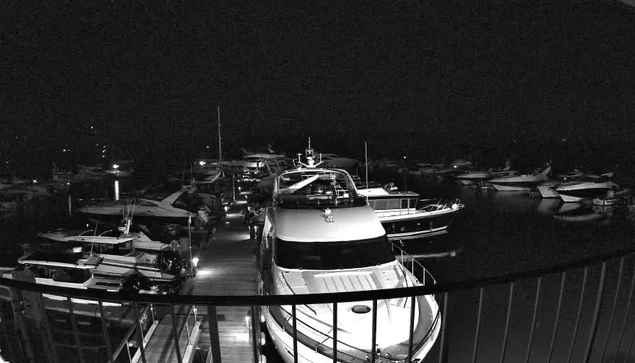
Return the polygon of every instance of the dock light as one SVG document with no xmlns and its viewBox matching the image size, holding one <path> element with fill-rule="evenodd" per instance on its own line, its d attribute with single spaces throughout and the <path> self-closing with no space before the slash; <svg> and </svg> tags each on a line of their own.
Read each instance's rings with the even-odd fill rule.
<svg viewBox="0 0 635 363">
<path fill-rule="evenodd" d="M 207 163 L 205 161 L 201 160 L 200 162 L 199 160 L 199 165 L 202 166 L 203 166 Z"/>
<path fill-rule="evenodd" d="M 117 164 L 113 164 L 113 169 L 119 169 L 119 165 Z"/>
<path fill-rule="evenodd" d="M 229 206 L 227 205 L 226 205 L 223 207 L 225 212 L 227 212 L 229 210 Z"/>
<path fill-rule="evenodd" d="M 198 257 L 194 257 L 192 260 L 192 264 L 196 267 L 197 267 L 199 260 L 199 258 Z"/>
<path fill-rule="evenodd" d="M 33 184 L 36 184 L 37 182 L 36 178 L 35 180 L 34 178 L 32 181 Z"/>
</svg>

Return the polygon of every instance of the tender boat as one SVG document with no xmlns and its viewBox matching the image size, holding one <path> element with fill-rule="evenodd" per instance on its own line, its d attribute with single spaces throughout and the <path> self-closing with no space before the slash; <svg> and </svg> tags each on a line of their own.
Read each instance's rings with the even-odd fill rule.
<svg viewBox="0 0 635 363">
<path fill-rule="evenodd" d="M 275 295 L 298 294 L 312 294 L 385 289 L 422 285 L 411 272 L 397 261 L 383 227 L 363 196 L 358 193 L 350 176 L 345 170 L 320 168 L 313 165 L 314 155 L 309 147 L 305 167 L 287 171 L 277 176 L 274 183 L 273 206 L 266 210 L 259 256 L 261 278 L 259 288 L 265 294 Z M 294 323 L 291 306 L 272 306 L 263 308 L 263 316 L 274 345 L 284 361 L 288 363 L 294 362 L 294 357 L 301 362 L 368 362 L 373 355 L 381 362 L 404 362 L 408 356 L 410 316 L 414 315 L 413 349 L 412 362 L 421 361 L 432 347 L 439 333 L 441 324 L 439 308 L 433 296 L 416 297 L 413 313 L 408 299 L 382 299 L 377 301 L 376 347 L 370 350 L 373 322 L 372 301 L 337 304 L 337 326 L 333 326 L 333 304 L 298 305 Z M 333 328 L 337 328 L 337 352 L 333 351 Z M 296 352 L 293 343 L 294 335 L 298 338 Z"/>
<path fill-rule="evenodd" d="M 367 197 L 369 203 L 375 212 L 387 233 L 388 238 L 392 240 L 406 240 L 432 236 L 445 233 L 447 229 L 458 213 L 464 206 L 459 199 L 450 200 L 422 201 L 419 194 L 411 191 L 399 191 L 390 184 L 385 186 L 372 186 L 365 188 L 363 184 L 359 184 L 358 193 Z"/>
<path fill-rule="evenodd" d="M 591 199 L 603 195 L 610 190 L 616 190 L 620 187 L 612 181 L 613 173 L 609 172 L 601 175 L 600 177 L 589 180 L 587 177 L 576 181 L 564 183 L 560 185 L 555 189 L 559 194 L 561 198 L 564 202 L 580 202 L 586 199 Z"/>
<path fill-rule="evenodd" d="M 499 191 L 524 191 L 528 192 L 531 188 L 535 187 L 547 180 L 551 167 L 549 164 L 541 173 L 525 174 L 500 177 L 489 180 L 489 183 L 495 187 Z"/>
</svg>

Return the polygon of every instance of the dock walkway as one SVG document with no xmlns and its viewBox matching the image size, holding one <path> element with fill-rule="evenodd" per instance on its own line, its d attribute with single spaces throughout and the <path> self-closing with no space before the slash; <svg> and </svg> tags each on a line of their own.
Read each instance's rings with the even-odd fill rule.
<svg viewBox="0 0 635 363">
<path fill-rule="evenodd" d="M 223 226 L 214 234 L 206 235 L 200 242 L 198 271 L 195 278 L 188 282 L 181 293 L 195 295 L 252 295 L 257 293 L 256 276 L 256 268 L 254 256 L 255 242 L 249 238 L 248 226 L 237 224 Z M 250 330 L 247 318 L 249 307 L 217 307 L 216 311 L 220 345 L 220 354 L 222 362 L 254 362 L 253 347 Z M 155 332 L 145 347 L 147 357 L 151 357 L 153 362 L 178 363 L 175 352 L 171 327 L 173 323 L 168 315 L 157 326 Z M 188 355 L 181 347 L 181 355 L 185 357 L 184 362 L 192 358 L 196 349 L 207 351 L 211 346 L 209 330 L 208 312 L 206 306 L 198 306 L 197 311 L 199 324 L 194 331 L 197 335 L 191 340 L 193 344 Z M 177 326 L 182 326 L 188 318 L 187 314 L 176 313 Z"/>
</svg>

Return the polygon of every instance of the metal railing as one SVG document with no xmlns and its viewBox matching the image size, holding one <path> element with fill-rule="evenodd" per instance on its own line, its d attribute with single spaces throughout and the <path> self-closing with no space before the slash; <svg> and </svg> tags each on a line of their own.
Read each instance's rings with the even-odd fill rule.
<svg viewBox="0 0 635 363">
<path fill-rule="evenodd" d="M 290 306 L 289 338 L 292 343 L 288 348 L 293 362 L 301 361 L 297 353 L 303 345 L 298 338 L 297 308 L 302 305 L 327 304 L 335 310 L 346 302 L 370 301 L 375 309 L 379 301 L 400 298 L 410 301 L 419 296 L 438 295 L 441 308 L 441 332 L 423 362 L 632 362 L 635 339 L 633 296 L 635 285 L 635 248 L 576 262 L 524 272 L 458 282 L 427 283 L 432 276 L 421 264 L 398 255 L 413 270 L 421 269 L 418 274 L 425 277 L 425 284 L 408 288 L 339 293 L 269 296 L 132 295 L 46 286 L 9 279 L 0 279 L 0 285 L 12 291 L 1 312 L 2 321 L 13 320 L 18 343 L 16 357 L 22 357 L 22 362 L 126 362 L 138 356 L 141 362 L 195 362 L 193 351 L 198 344 L 215 363 L 234 361 L 220 349 L 224 332 L 218 325 L 223 320 L 216 308 L 243 306 L 249 307 L 253 317 L 259 316 L 259 308 L 266 306 Z M 263 354 L 276 354 L 261 344 L 259 324 L 249 324 L 250 358 L 257 362 Z M 162 351 L 150 351 L 152 340 L 161 338 L 154 323 L 168 315 L 172 315 L 171 338 L 164 338 Z M 63 308 L 41 297 L 43 293 L 68 297 Z M 373 335 L 367 343 L 369 351 L 373 351 L 378 335 L 377 317 L 373 309 Z M 338 352 L 337 333 L 320 347 L 322 351 Z M 98 303 L 89 308 L 84 304 L 73 303 L 70 297 L 93 300 Z M 191 338 L 193 330 L 210 331 L 199 340 Z M 386 357 L 370 354 L 368 361 L 385 362 Z M 60 327 L 56 325 L 56 313 L 68 318 Z M 121 308 L 103 306 L 104 302 L 124 302 Z M 338 318 L 335 313 L 332 322 L 337 332 Z M 167 313 L 158 314 L 159 307 L 169 308 Z M 2 352 L 13 347 L 3 342 Z M 177 354 L 165 354 L 168 346 Z M 410 335 L 415 320 L 412 313 Z M 152 325 L 156 331 L 150 335 Z M 63 337 L 67 342 L 58 341 Z"/>
</svg>

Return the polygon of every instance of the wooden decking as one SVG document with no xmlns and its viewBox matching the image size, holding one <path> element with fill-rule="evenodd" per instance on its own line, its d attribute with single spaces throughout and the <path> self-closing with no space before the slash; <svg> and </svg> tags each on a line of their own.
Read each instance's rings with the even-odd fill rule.
<svg viewBox="0 0 635 363">
<path fill-rule="evenodd" d="M 219 230 L 217 234 L 201 252 L 198 273 L 192 284 L 190 293 L 201 295 L 253 295 L 257 293 L 256 280 L 256 267 L 254 257 L 255 242 L 249 239 L 248 228 L 242 226 L 229 226 Z M 223 362 L 253 362 L 253 347 L 250 330 L 246 320 L 249 307 L 218 307 L 216 312 L 218 324 L 221 357 Z M 202 327 L 202 331 L 199 346 L 206 348 L 210 346 L 210 340 L 208 320 L 204 319 L 205 323 Z M 201 309 L 207 314 L 207 309 Z"/>
</svg>

